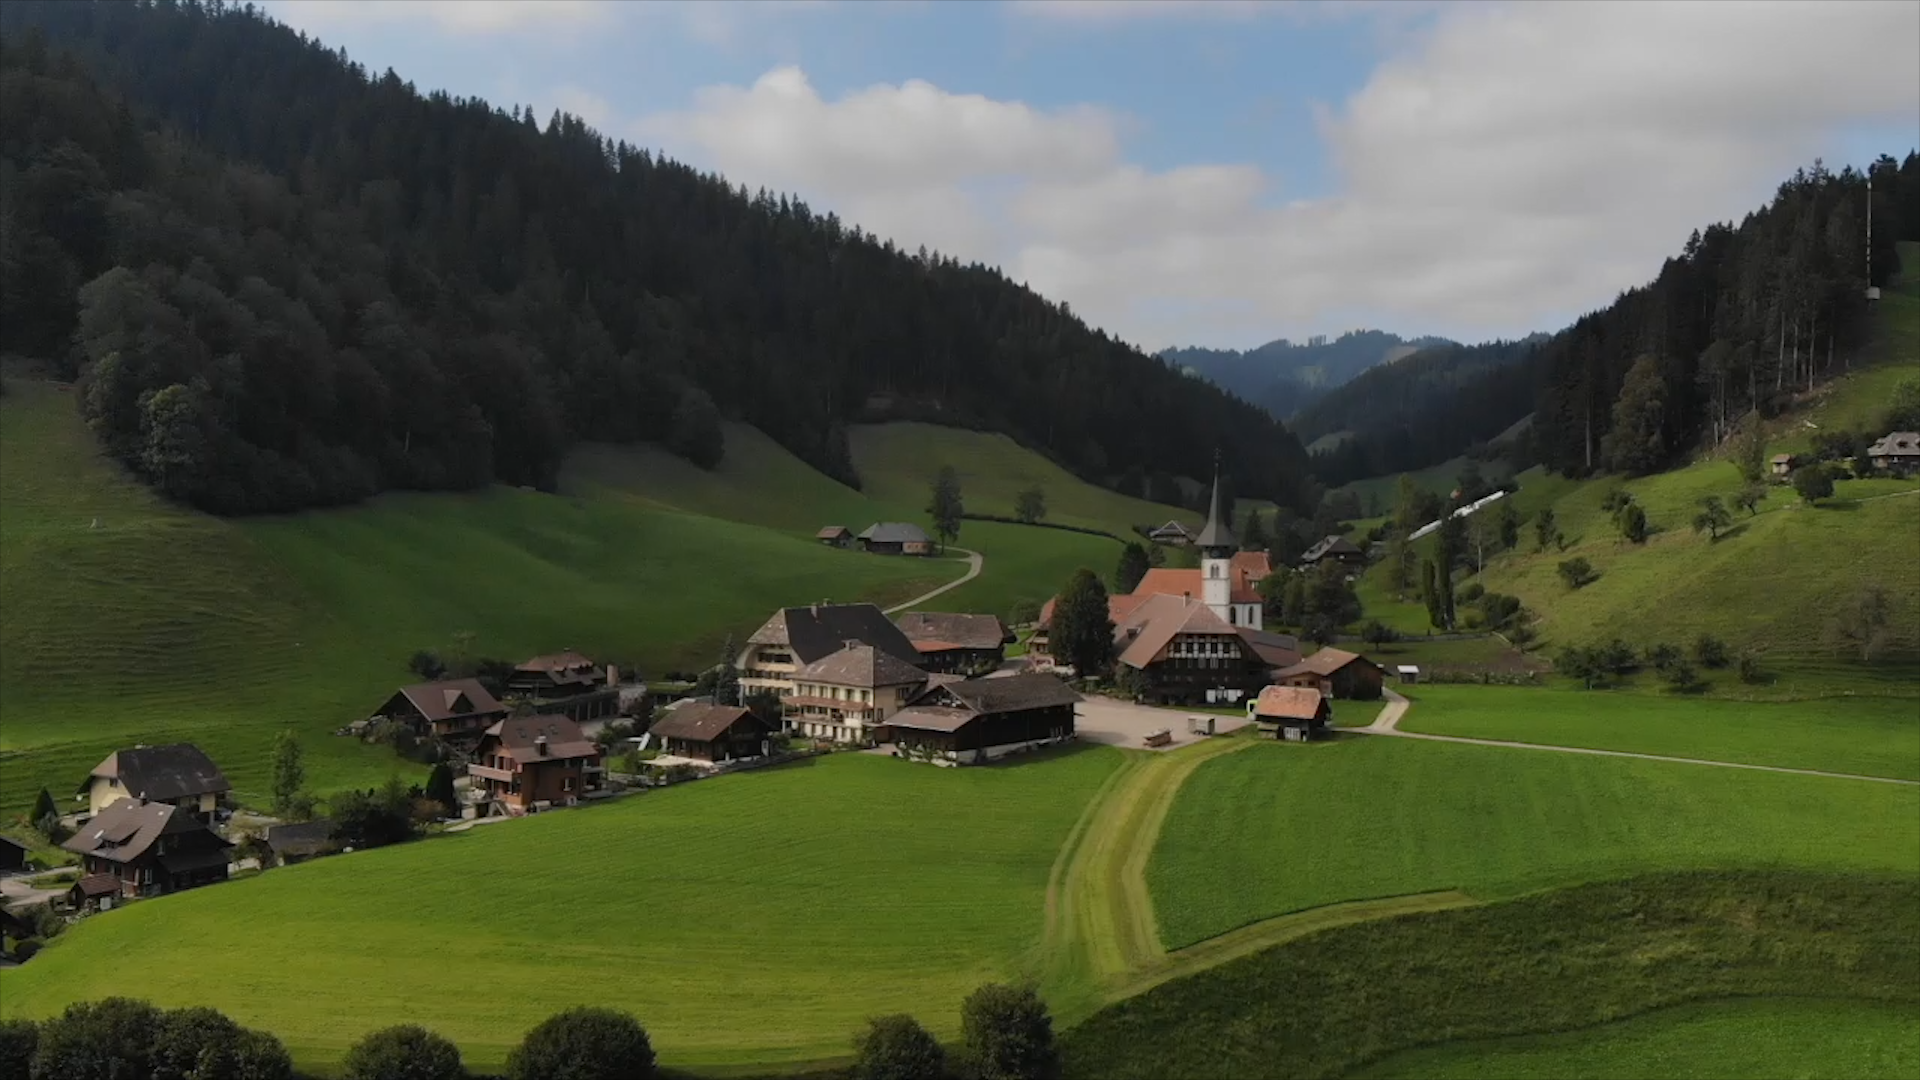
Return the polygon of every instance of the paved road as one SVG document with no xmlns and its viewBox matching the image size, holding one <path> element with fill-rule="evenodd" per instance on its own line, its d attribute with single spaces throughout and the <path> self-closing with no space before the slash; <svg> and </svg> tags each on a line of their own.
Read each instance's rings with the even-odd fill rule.
<svg viewBox="0 0 1920 1080">
<path fill-rule="evenodd" d="M 1409 707 L 1408 699 L 1390 689 L 1382 689 L 1388 702 L 1374 722 L 1368 726 L 1350 729 L 1364 733 L 1452 743 L 1617 757 L 1740 769 L 1797 775 L 1875 782 L 1920 787 L 1920 781 L 1815 770 L 1592 748 L 1408 732 L 1399 730 L 1397 726 Z"/>
<path fill-rule="evenodd" d="M 980 553 L 955 547 L 949 547 L 947 551 L 960 552 L 968 556 L 968 568 L 966 573 L 957 579 L 910 600 L 885 610 L 884 614 L 891 615 L 910 609 L 941 595 L 977 577 L 981 572 L 984 560 Z"/>
</svg>

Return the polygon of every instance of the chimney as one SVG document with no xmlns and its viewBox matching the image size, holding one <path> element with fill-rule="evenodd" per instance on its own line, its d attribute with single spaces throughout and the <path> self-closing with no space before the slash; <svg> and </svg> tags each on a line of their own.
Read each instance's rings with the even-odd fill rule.
<svg viewBox="0 0 1920 1080">
<path fill-rule="evenodd" d="M 609 664 L 606 668 L 606 683 L 610 686 L 618 686 L 620 681 L 619 675 L 620 675 L 617 665 Z"/>
<path fill-rule="evenodd" d="M 536 749 L 538 755 L 544 757 L 548 755 L 549 751 L 548 740 L 544 734 L 536 737 L 534 741 Z"/>
</svg>

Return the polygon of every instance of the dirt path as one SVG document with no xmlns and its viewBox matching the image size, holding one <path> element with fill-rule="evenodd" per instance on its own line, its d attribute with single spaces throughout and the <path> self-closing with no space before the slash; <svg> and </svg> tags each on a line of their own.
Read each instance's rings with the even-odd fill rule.
<svg viewBox="0 0 1920 1080">
<path fill-rule="evenodd" d="M 968 568 L 962 576 L 948 583 L 912 599 L 884 610 L 884 614 L 891 615 L 910 609 L 960 586 L 978 576 L 982 571 L 984 559 L 979 552 L 949 546 L 948 551 L 964 553 L 967 557 Z"/>
</svg>

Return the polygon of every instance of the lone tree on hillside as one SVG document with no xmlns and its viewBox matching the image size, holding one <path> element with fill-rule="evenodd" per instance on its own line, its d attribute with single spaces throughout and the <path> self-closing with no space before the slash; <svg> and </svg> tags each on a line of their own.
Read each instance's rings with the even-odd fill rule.
<svg viewBox="0 0 1920 1080">
<path fill-rule="evenodd" d="M 445 1038 L 418 1025 L 398 1025 L 370 1033 L 352 1047 L 344 1058 L 342 1073 L 346 1080 L 467 1080 L 468 1074 L 462 1063 L 457 1047 Z"/>
<path fill-rule="evenodd" d="M 1843 609 L 1829 626 L 1828 640 L 1843 651 L 1855 653 L 1863 663 L 1873 660 L 1885 646 L 1890 635 L 1891 601 L 1885 589 L 1877 584 L 1870 584 Z"/>
<path fill-rule="evenodd" d="M 460 809 L 451 766 L 444 761 L 436 763 L 430 772 L 424 793 L 426 798 L 440 803 L 449 815 L 456 815 Z"/>
<path fill-rule="evenodd" d="M 1049 647 L 1056 659 L 1069 665 L 1081 676 L 1102 675 L 1112 665 L 1114 626 L 1109 614 L 1108 594 L 1093 571 L 1083 568 L 1075 573 L 1056 602 L 1049 633 Z"/>
<path fill-rule="evenodd" d="M 1510 550 L 1518 547 L 1521 519 L 1510 495 L 1499 502 L 1496 514 L 1497 531 L 1501 548 Z"/>
<path fill-rule="evenodd" d="M 946 1075 L 946 1058 L 940 1044 L 911 1016 L 903 1013 L 871 1019 L 866 1030 L 855 1038 L 856 1058 L 853 1073 L 855 1080 L 933 1080 Z"/>
<path fill-rule="evenodd" d="M 30 823 L 37 829 L 51 838 L 51 830 L 57 827 L 59 814 L 56 803 L 49 790 L 43 787 L 36 798 L 31 814 Z"/>
<path fill-rule="evenodd" d="M 1535 529 L 1537 549 L 1543 552 L 1559 544 L 1561 534 L 1551 506 L 1540 510 L 1535 522 Z"/>
<path fill-rule="evenodd" d="M 979 1080 L 1054 1080 L 1059 1076 L 1060 1066 L 1047 1007 L 1030 987 L 984 984 L 965 999 L 962 1006 L 962 1036 L 968 1071 Z"/>
<path fill-rule="evenodd" d="M 411 672 L 428 682 L 436 680 L 446 673 L 446 666 L 436 653 L 426 650 L 415 651 L 409 660 L 408 667 Z"/>
<path fill-rule="evenodd" d="M 1757 515 L 1758 505 L 1766 499 L 1767 489 L 1764 483 L 1746 483 L 1735 496 L 1734 501 L 1738 507 L 1748 512 L 1751 517 Z"/>
<path fill-rule="evenodd" d="M 1137 542 L 1128 542 L 1120 555 L 1114 578 L 1114 590 L 1116 594 L 1129 594 L 1135 589 L 1151 567 L 1151 562 L 1149 554 L 1143 545 Z"/>
<path fill-rule="evenodd" d="M 1030 524 L 1036 523 L 1045 518 L 1047 512 L 1045 492 L 1040 487 L 1032 487 L 1020 492 L 1016 500 L 1015 515 L 1020 521 Z"/>
<path fill-rule="evenodd" d="M 1570 590 L 1577 590 L 1592 582 L 1596 576 L 1590 563 L 1584 556 L 1559 562 L 1557 569 L 1559 575 Z"/>
<path fill-rule="evenodd" d="M 1704 531 L 1709 533 L 1710 541 L 1716 541 L 1720 531 L 1728 527 L 1732 521 L 1732 515 L 1718 496 L 1705 496 L 1700 503 L 1700 509 L 1693 519 L 1693 528 L 1696 533 Z"/>
<path fill-rule="evenodd" d="M 1734 461 L 1744 482 L 1748 484 L 1765 484 L 1767 467 L 1765 434 L 1757 412 L 1749 415 L 1744 429 L 1736 441 L 1734 449 Z"/>
<path fill-rule="evenodd" d="M 1623 506 L 1616 517 L 1622 536 L 1631 543 L 1640 544 L 1645 543 L 1649 530 L 1647 516 L 1639 504 L 1630 502 Z"/>
<path fill-rule="evenodd" d="M 558 1012 L 530 1030 L 507 1059 L 508 1080 L 548 1080 L 553 1077 L 568 1080 L 648 1080 L 655 1075 L 655 1055 L 645 1030 L 632 1014 L 608 1008 L 584 1006 Z"/>
<path fill-rule="evenodd" d="M 955 469 L 949 465 L 941 467 L 932 483 L 930 503 L 927 508 L 935 531 L 943 544 L 950 543 L 959 536 L 964 507 L 960 483 Z"/>
<path fill-rule="evenodd" d="M 274 769 L 272 785 L 273 806 L 276 813 L 284 815 L 291 807 L 304 785 L 305 777 L 302 748 L 291 729 L 284 729 L 276 739 L 274 751 Z"/>
<path fill-rule="evenodd" d="M 1831 497 L 1834 492 L 1833 479 L 1828 469 L 1823 465 L 1816 463 L 1795 470 L 1792 476 L 1792 484 L 1796 491 L 1806 503 L 1813 504 L 1823 498 Z"/>
</svg>

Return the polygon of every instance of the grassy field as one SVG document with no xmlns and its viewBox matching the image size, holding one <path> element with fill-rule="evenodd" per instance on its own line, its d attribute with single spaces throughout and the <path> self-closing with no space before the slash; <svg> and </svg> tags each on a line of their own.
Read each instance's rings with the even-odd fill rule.
<svg viewBox="0 0 1920 1080">
<path fill-rule="evenodd" d="M 1350 1074 L 1355 1080 L 1559 1080 L 1576 1076 L 1588 1080 L 1642 1080 L 1653 1075 L 1671 1080 L 1882 1080 L 1920 1076 L 1920 1034 L 1916 1034 L 1912 1005 L 1814 999 L 1741 999 L 1680 1006 L 1580 1031 L 1465 1043 L 1405 1052 Z"/>
<path fill-rule="evenodd" d="M 559 1008 L 588 1002 L 631 1009 L 644 1021 L 665 1063 L 715 1065 L 817 1060 L 845 1056 L 852 1033 L 870 1015 L 910 1008 L 943 1038 L 956 1034 L 959 999 L 981 982 L 1037 971 L 1049 871 L 1068 832 L 1122 755 L 1092 746 L 994 768 L 943 770 L 858 753 L 680 787 L 609 804 L 271 871 L 257 878 L 141 903 L 76 927 L 28 965 L 0 972 L 0 1006 L 9 1014 L 44 1015 L 101 992 L 103 973 L 161 1005 L 207 1004 L 283 1038 L 301 1064 L 325 1067 L 366 1030 L 405 1020 L 424 1021 L 461 1044 L 470 1065 L 496 1068 L 525 1029 Z"/>
<path fill-rule="evenodd" d="M 1920 780 L 1920 702 L 1910 698 L 1840 697 L 1798 702 L 1753 703 L 1690 699 L 1650 693 L 1465 685 L 1424 685 L 1402 689 L 1416 703 L 1399 726 L 1406 731 L 1639 752 Z"/>
<path fill-rule="evenodd" d="M 1657 875 L 1563 889 L 1499 904 L 1383 919 L 1326 930 L 1167 984 L 1107 1008 L 1064 1034 L 1062 1050 L 1068 1080 L 1262 1080 L 1343 1075 L 1400 1052 L 1438 1043 L 1585 1029 L 1689 1002 L 1737 997 L 1788 997 L 1813 992 L 1826 998 L 1893 1006 L 1910 1017 L 1920 998 L 1920 883 L 1913 879 L 1773 872 Z M 1856 1045 L 1819 1064 L 1813 1075 L 1835 1076 L 1877 1061 L 1897 1065 L 1913 1055 L 1910 1036 L 1905 1050 L 1890 1048 L 1884 1057 Z M 1893 1032 L 1860 1012 L 1851 1029 L 1866 1038 L 1887 1039 Z M 1681 1076 L 1647 1059 L 1633 1076 Z M 1634 1046 L 1614 1044 L 1614 1062 L 1630 1065 Z M 1497 1062 L 1474 1076 L 1522 1076 Z M 1540 1073 L 1557 1077 L 1607 1075 L 1568 1068 Z M 1461 1061 L 1481 1047 L 1467 1043 Z M 1796 1053 L 1778 1064 L 1809 1060 Z M 1724 1026 L 1716 1037 L 1738 1038 Z M 1761 1076 L 1792 1075 L 1769 1068 Z"/>
<path fill-rule="evenodd" d="M 1920 873 L 1920 789 L 1864 782 L 1355 735 L 1308 746 L 1267 743 L 1203 764 L 1178 794 L 1146 872 L 1163 938 L 1174 949 L 1264 918 L 1338 902 L 1458 888 L 1482 899 L 1656 869 L 1782 865 Z"/>
</svg>

